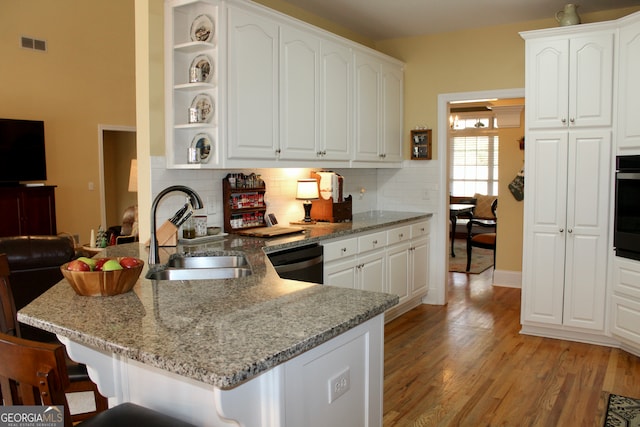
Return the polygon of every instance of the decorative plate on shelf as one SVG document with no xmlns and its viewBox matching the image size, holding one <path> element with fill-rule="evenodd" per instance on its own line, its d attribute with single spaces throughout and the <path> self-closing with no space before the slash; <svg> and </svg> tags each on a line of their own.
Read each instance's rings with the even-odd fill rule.
<svg viewBox="0 0 640 427">
<path fill-rule="evenodd" d="M 208 55 L 202 54 L 195 57 L 190 65 L 190 69 L 196 68 L 200 70 L 201 74 L 201 82 L 207 83 L 210 81 L 214 71 L 213 66 L 213 61 Z"/>
<path fill-rule="evenodd" d="M 201 93 L 196 96 L 192 101 L 191 108 L 197 108 L 199 113 L 200 121 L 202 123 L 206 123 L 210 122 L 214 114 L 215 110 L 214 103 L 210 95 L 205 93 Z"/>
<path fill-rule="evenodd" d="M 212 18 L 205 14 L 203 14 L 196 17 L 193 22 L 191 26 L 190 32 L 192 41 L 207 42 L 211 42 L 213 38 L 215 28 Z"/>
<path fill-rule="evenodd" d="M 212 138 L 207 133 L 201 133 L 196 135 L 193 139 L 191 143 L 191 148 L 197 148 L 200 152 L 200 157 L 201 163 L 206 163 L 210 160 L 211 156 L 212 144 Z"/>
</svg>

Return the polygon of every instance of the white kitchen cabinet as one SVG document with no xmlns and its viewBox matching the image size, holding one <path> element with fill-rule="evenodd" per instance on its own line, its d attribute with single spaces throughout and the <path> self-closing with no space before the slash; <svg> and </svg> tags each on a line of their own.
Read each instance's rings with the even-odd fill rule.
<svg viewBox="0 0 640 427">
<path fill-rule="evenodd" d="M 582 33 L 571 30 L 552 31 L 553 36 L 549 37 L 529 39 L 535 34 L 540 34 L 543 30 L 523 33 L 526 40 L 526 116 L 527 127 L 531 129 L 576 128 L 610 126 L 612 122 L 614 43 L 614 29 Z"/>
<path fill-rule="evenodd" d="M 403 71 L 400 65 L 383 61 L 372 54 L 360 51 L 355 51 L 355 146 L 354 161 L 359 162 L 399 162 L 402 158 L 402 113 Z"/>
<path fill-rule="evenodd" d="M 640 262 L 624 258 L 614 257 L 614 263 L 612 307 L 611 331 L 614 336 L 622 341 L 626 349 L 637 355 L 640 355 Z"/>
<path fill-rule="evenodd" d="M 251 10 L 246 10 L 234 5 L 228 5 L 227 13 L 228 43 L 227 63 L 228 71 L 228 125 L 227 158 L 232 159 L 276 159 L 280 149 L 279 138 L 279 26 L 276 21 Z"/>
<path fill-rule="evenodd" d="M 603 333 L 604 329 L 608 246 L 608 216 L 610 196 L 611 131 L 606 129 L 564 132 L 560 131 L 534 131 L 527 134 L 525 202 L 522 314 L 523 332 L 529 324 L 576 328 Z"/>
<path fill-rule="evenodd" d="M 640 14 L 635 14 L 621 20 L 621 26 L 619 31 L 618 52 L 618 77 L 619 89 L 617 118 L 617 148 L 619 154 L 640 154 L 640 80 L 637 76 L 640 76 Z"/>
<path fill-rule="evenodd" d="M 220 140 L 219 123 L 220 96 L 219 89 L 219 72 L 220 60 L 218 31 L 220 6 L 218 1 L 200 2 L 169 1 L 165 5 L 165 22 L 166 32 L 165 55 L 165 90 L 166 160 L 168 168 L 185 168 L 194 169 L 219 167 L 222 158 L 219 147 Z M 190 162 L 188 156 L 189 148 L 201 147 L 202 161 Z M 190 108 L 200 106 L 199 122 L 192 122 Z M 200 69 L 199 82 L 191 74 L 192 68 Z M 201 28 L 202 32 L 196 34 L 196 28 Z"/>
<path fill-rule="evenodd" d="M 399 305 L 389 310 L 386 318 L 390 320 L 419 304 L 428 291 L 429 275 L 430 225 L 429 221 L 420 221 L 410 224 L 387 227 L 375 232 L 363 233 L 353 236 L 323 243 L 324 253 L 324 284 L 343 287 L 391 293 L 399 296 Z"/>
</svg>

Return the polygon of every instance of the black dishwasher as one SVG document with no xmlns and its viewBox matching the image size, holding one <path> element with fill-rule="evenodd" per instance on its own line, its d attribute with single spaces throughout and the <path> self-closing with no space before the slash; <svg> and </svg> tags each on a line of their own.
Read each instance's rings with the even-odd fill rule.
<svg viewBox="0 0 640 427">
<path fill-rule="evenodd" d="M 323 284 L 323 247 L 318 244 L 310 244 L 272 252 L 267 254 L 276 271 L 281 278 L 290 279 L 320 284 Z"/>
</svg>

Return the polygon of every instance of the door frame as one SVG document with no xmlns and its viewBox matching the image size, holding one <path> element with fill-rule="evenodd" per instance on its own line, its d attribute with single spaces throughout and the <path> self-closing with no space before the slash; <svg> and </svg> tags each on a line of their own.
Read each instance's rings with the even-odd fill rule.
<svg viewBox="0 0 640 427">
<path fill-rule="evenodd" d="M 98 145 L 99 167 L 99 181 L 100 201 L 101 205 L 100 209 L 102 230 L 106 230 L 108 226 L 106 216 L 106 200 L 104 168 L 104 135 L 106 131 L 125 132 L 129 132 L 136 133 L 136 128 L 131 126 L 109 125 L 98 124 Z"/>
</svg>

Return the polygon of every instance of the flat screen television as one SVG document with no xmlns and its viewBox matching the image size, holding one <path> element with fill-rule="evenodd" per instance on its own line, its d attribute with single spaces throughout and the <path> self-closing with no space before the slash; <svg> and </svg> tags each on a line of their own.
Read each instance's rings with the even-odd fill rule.
<svg viewBox="0 0 640 427">
<path fill-rule="evenodd" d="M 0 185 L 12 185 L 27 181 L 42 181 L 47 179 L 45 148 L 44 121 L 5 119 L 0 119 Z"/>
</svg>

